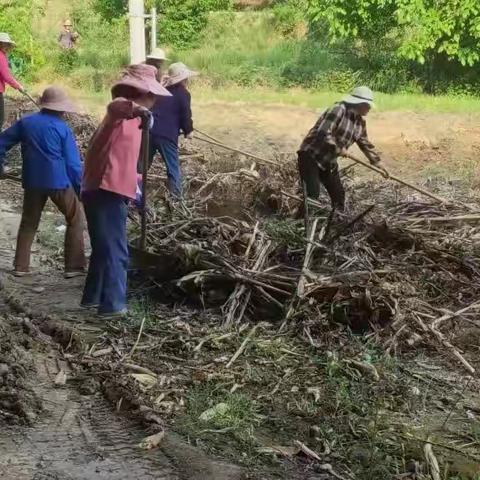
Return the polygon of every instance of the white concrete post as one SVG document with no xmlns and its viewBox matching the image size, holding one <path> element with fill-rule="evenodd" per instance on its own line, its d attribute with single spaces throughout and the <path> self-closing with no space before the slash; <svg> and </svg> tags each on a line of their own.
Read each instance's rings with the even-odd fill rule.
<svg viewBox="0 0 480 480">
<path fill-rule="evenodd" d="M 144 62 L 146 57 L 145 38 L 145 25 L 144 4 L 144 0 L 129 0 L 129 14 L 130 36 L 130 58 L 131 64 L 136 64 Z"/>
<path fill-rule="evenodd" d="M 154 6 L 151 10 L 151 17 L 150 15 L 151 23 L 151 37 L 150 39 L 151 43 L 150 48 L 150 52 L 153 52 L 157 46 L 157 11 L 155 7 Z"/>
</svg>

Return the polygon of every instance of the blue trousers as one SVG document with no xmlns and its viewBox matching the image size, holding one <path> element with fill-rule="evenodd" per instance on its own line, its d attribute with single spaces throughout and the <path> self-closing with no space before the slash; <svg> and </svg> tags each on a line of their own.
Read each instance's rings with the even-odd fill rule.
<svg viewBox="0 0 480 480">
<path fill-rule="evenodd" d="M 171 194 L 177 197 L 182 196 L 182 177 L 179 159 L 178 143 L 165 139 L 156 139 L 151 137 L 150 144 L 150 158 L 152 163 L 154 155 L 158 152 L 164 160 L 167 172 L 168 182 L 168 188 Z"/>
<path fill-rule="evenodd" d="M 127 202 L 124 197 L 114 193 L 102 190 L 88 192 L 83 199 L 92 249 L 87 277 L 82 300 L 82 305 L 99 305 L 98 312 L 104 314 L 119 312 L 126 308 L 127 300 L 126 294 L 127 288 L 128 247 L 126 226 L 127 222 Z"/>
</svg>

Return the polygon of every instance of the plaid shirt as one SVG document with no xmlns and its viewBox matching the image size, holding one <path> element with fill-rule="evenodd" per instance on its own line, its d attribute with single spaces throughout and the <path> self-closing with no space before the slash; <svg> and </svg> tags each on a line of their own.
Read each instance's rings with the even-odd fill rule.
<svg viewBox="0 0 480 480">
<path fill-rule="evenodd" d="M 377 164 L 381 160 L 375 149 L 374 145 L 368 139 L 365 119 L 344 103 L 339 103 L 323 113 L 305 138 L 300 148 L 300 152 L 310 153 L 316 160 L 322 163 L 328 163 L 339 154 L 343 148 L 348 149 L 352 144 L 356 142 L 361 150 L 367 157 L 372 164 Z"/>
</svg>

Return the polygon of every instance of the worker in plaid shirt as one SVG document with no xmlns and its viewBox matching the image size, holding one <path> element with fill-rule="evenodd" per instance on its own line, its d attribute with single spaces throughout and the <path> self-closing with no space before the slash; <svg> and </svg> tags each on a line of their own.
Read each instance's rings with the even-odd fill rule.
<svg viewBox="0 0 480 480">
<path fill-rule="evenodd" d="M 345 155 L 348 148 L 355 142 L 367 157 L 372 164 L 382 169 L 388 175 L 387 171 L 379 165 L 381 160 L 373 144 L 369 141 L 364 117 L 368 114 L 373 104 L 373 92 L 367 87 L 357 87 L 341 101 L 323 113 L 304 140 L 298 152 L 298 161 L 301 180 L 304 186 L 304 194 L 313 199 L 317 199 L 320 192 L 320 184 L 324 185 L 331 199 L 333 208 L 343 211 L 345 206 L 345 191 L 341 181 L 338 168 L 337 157 Z"/>
</svg>

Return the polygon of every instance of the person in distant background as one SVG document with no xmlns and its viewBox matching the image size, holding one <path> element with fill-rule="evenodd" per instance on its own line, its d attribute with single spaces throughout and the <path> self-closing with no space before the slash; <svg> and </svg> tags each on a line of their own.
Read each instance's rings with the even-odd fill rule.
<svg viewBox="0 0 480 480">
<path fill-rule="evenodd" d="M 164 50 L 160 48 L 155 48 L 146 58 L 146 64 L 153 66 L 157 69 L 157 80 L 163 84 L 163 80 L 166 80 L 167 78 L 165 75 L 165 65 L 168 60 Z"/>
<path fill-rule="evenodd" d="M 74 32 L 72 23 L 69 19 L 64 22 L 63 28 L 58 37 L 58 42 L 61 48 L 67 50 L 73 49 L 79 36 L 78 33 Z"/>
<path fill-rule="evenodd" d="M 193 125 L 191 107 L 191 96 L 187 88 L 189 79 L 197 75 L 197 72 L 192 71 L 182 63 L 175 63 L 169 66 L 166 87 L 172 96 L 156 102 L 152 110 L 154 124 L 151 130 L 150 143 L 151 148 L 150 157 L 150 166 L 156 153 L 160 153 L 166 165 L 169 192 L 176 198 L 180 198 L 182 194 L 182 177 L 179 159 L 178 138 L 181 133 L 187 138 L 191 138 L 193 131 Z"/>
<path fill-rule="evenodd" d="M 8 85 L 17 90 L 23 92 L 23 87 L 11 74 L 8 61 L 8 53 L 15 45 L 15 44 L 7 33 L 0 33 L 0 131 L 2 130 L 5 119 L 5 113 L 4 96 L 6 85 Z"/>
<path fill-rule="evenodd" d="M 75 108 L 62 90 L 57 87 L 49 87 L 44 91 L 39 103 L 40 112 L 22 118 L 9 128 L 0 134 L 0 177 L 2 173 L 5 155 L 15 144 L 22 143 L 22 183 L 24 190 L 24 197 L 21 222 L 18 233 L 13 275 L 20 277 L 30 274 L 30 261 L 31 247 L 46 203 L 49 198 L 64 215 L 66 224 L 64 255 L 65 259 L 65 278 L 71 278 L 85 274 L 86 259 L 84 253 L 84 215 L 78 196 L 79 195 L 82 170 L 80 155 L 73 133 L 63 118 L 64 112 L 73 112 Z"/>
</svg>

